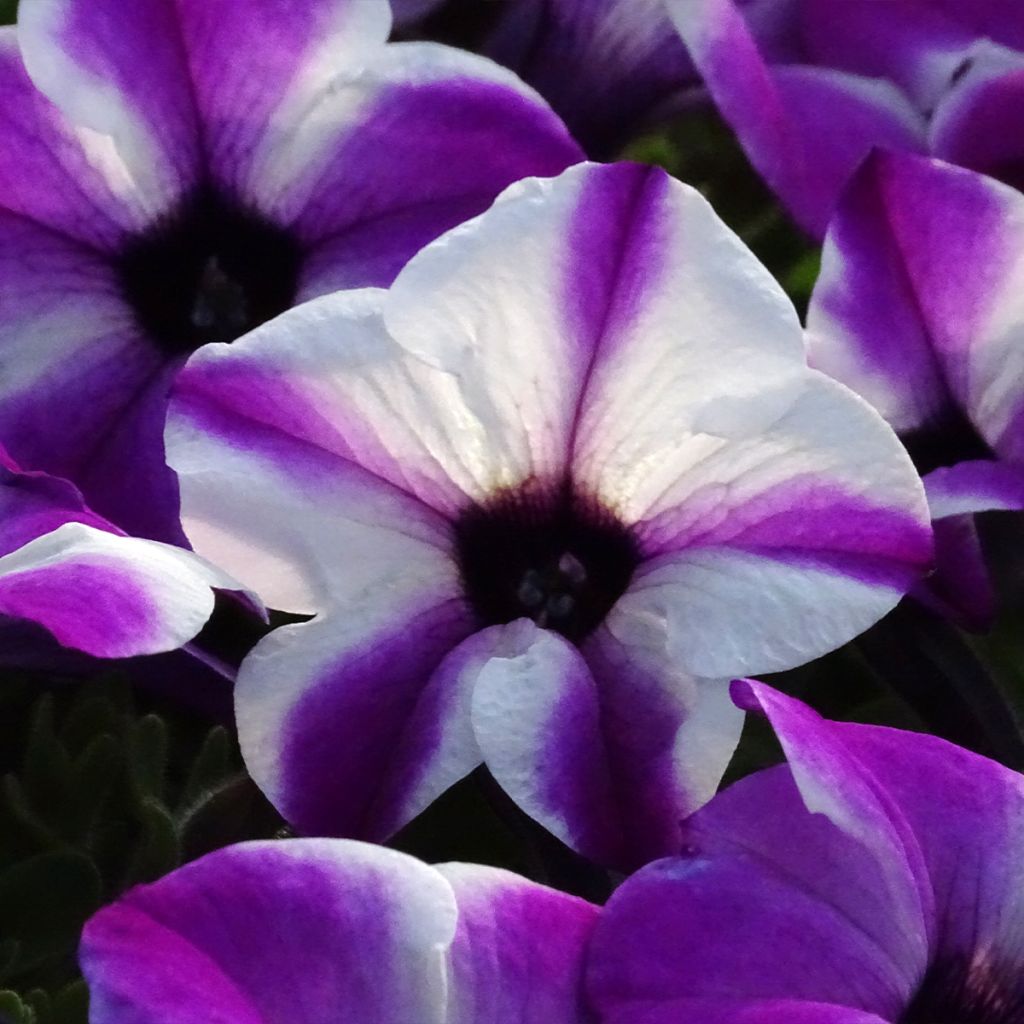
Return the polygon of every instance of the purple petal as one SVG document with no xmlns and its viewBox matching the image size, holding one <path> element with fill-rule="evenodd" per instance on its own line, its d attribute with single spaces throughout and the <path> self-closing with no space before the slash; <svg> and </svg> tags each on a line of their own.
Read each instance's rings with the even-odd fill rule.
<svg viewBox="0 0 1024 1024">
<path fill-rule="evenodd" d="M 202 147 L 196 103 L 174 0 L 157 0 L 125 6 L 113 0 L 27 0 L 18 11 L 18 33 L 25 64 L 36 85 L 73 123 L 113 138 L 123 177 L 132 183 L 133 201 L 143 207 L 150 218 L 168 209 L 175 199 L 198 179 Z"/>
<path fill-rule="evenodd" d="M 339 76 L 351 73 L 382 48 L 390 28 L 389 5 L 381 0 L 305 0 L 282 7 L 280 0 L 250 0 L 241 6 L 233 0 L 176 0 L 172 5 L 201 131 L 207 170 L 217 181 L 244 194 L 262 164 L 298 130 L 323 131 L 305 122 L 311 107 Z M 237 53 L 246 53 L 246 61 L 237 60 Z"/>
<path fill-rule="evenodd" d="M 106 520 L 92 512 L 86 505 L 79 490 L 70 482 L 45 473 L 23 471 L 0 446 L 0 557 L 47 533 L 68 522 L 75 522 L 113 533 L 121 532 Z"/>
<path fill-rule="evenodd" d="M 885 78 L 895 82 L 924 113 L 932 109 L 967 56 L 978 34 L 972 26 L 949 12 L 941 10 L 941 5 L 899 2 L 887 4 L 884 18 L 880 18 L 876 0 L 809 0 L 800 6 L 801 29 L 808 56 L 812 62 L 868 77 Z"/>
<path fill-rule="evenodd" d="M 212 588 L 239 589 L 233 580 L 189 553 L 167 545 L 111 533 L 76 522 L 70 522 L 0 558 L 0 614 L 42 625 L 63 645 L 103 658 L 121 658 L 174 650 L 192 639 L 207 621 L 215 604 Z"/>
<path fill-rule="evenodd" d="M 807 708 L 759 683 L 735 683 L 735 697 L 747 707 L 759 707 L 769 718 L 784 747 L 808 809 L 821 810 L 851 836 L 859 833 L 878 854 L 883 873 L 897 863 L 877 842 L 889 832 L 874 809 L 881 808 L 892 826 L 904 831 L 904 849 L 918 851 L 919 865 L 914 869 L 932 894 L 935 909 L 926 916 L 933 934 L 932 962 L 961 958 L 985 971 L 1018 970 L 1024 921 L 1024 896 L 1019 885 L 1024 847 L 1024 783 L 1020 775 L 999 764 L 934 737 L 885 728 L 825 722 Z M 835 814 L 835 796 L 841 794 L 847 807 Z M 858 790 L 863 799 L 847 801 Z"/>
<path fill-rule="evenodd" d="M 920 483 L 899 443 L 875 412 L 833 382 L 815 375 L 783 416 L 762 433 L 753 420 L 746 439 L 697 438 L 680 455 L 693 461 L 657 498 L 658 504 L 636 527 L 649 555 L 618 604 L 632 614 L 668 621 L 669 648 L 684 670 L 701 677 L 722 678 L 744 672 L 770 672 L 792 667 L 838 646 L 876 621 L 931 567 L 932 537 Z"/>
<path fill-rule="evenodd" d="M 94 509 L 133 534 L 180 542 L 175 481 L 165 465 L 162 437 L 169 379 L 176 367 L 166 366 L 160 352 L 138 334 L 107 258 L 91 248 L 13 214 L 0 212 L 0 303 L 5 311 L 0 333 L 5 368 L 0 406 L 0 436 L 20 463 L 74 480 Z"/>
<path fill-rule="evenodd" d="M 1024 199 L 1016 191 L 969 171 L 911 155 L 879 154 L 868 160 L 852 185 L 830 235 L 829 248 L 808 319 L 812 337 L 811 361 L 866 396 L 900 431 L 927 424 L 939 415 L 951 395 L 985 439 L 999 451 L 1020 407 L 1019 371 L 1024 364 L 1010 324 L 1016 322 Z"/>
<path fill-rule="evenodd" d="M 491 657 L 479 672 L 473 694 L 472 722 L 484 760 L 497 782 L 521 808 L 578 852 L 600 863 L 618 865 L 624 861 L 624 840 L 612 774 L 601 730 L 598 696 L 594 680 L 578 651 L 559 635 L 540 629 L 526 619 L 490 629 Z"/>
<path fill-rule="evenodd" d="M 141 223 L 142 216 L 118 184 L 116 155 L 104 140 L 88 139 L 78 129 L 66 122 L 60 112 L 36 88 L 25 72 L 14 29 L 0 27 L 0 88 L 5 99 L 0 114 L 0 192 L 3 196 L 5 219 L 15 214 L 84 244 L 108 250 L 123 236 L 124 231 Z"/>
<path fill-rule="evenodd" d="M 970 631 L 985 632 L 994 624 L 998 608 L 998 600 L 972 514 L 954 515 L 933 522 L 936 557 L 935 571 L 911 591 L 913 597 L 939 615 Z"/>
<path fill-rule="evenodd" d="M 413 541 L 446 564 L 451 541 L 447 512 L 465 504 L 463 492 L 447 473 L 449 466 L 461 468 L 443 440 L 421 434 L 436 423 L 434 410 L 451 400 L 440 374 L 419 374 L 380 327 L 380 293 L 350 291 L 304 304 L 229 346 L 208 346 L 194 355 L 178 378 L 167 429 L 168 456 L 181 484 L 184 526 L 195 549 L 249 583 L 273 607 L 312 612 L 324 608 L 328 590 L 333 601 L 353 599 L 379 575 L 375 547 L 384 553 Z M 420 558 L 408 551 L 397 558 Z M 366 572 L 356 569 L 368 557 Z"/>
<path fill-rule="evenodd" d="M 965 960 L 997 975 L 1004 970 L 1014 982 L 1018 977 L 1024 921 L 1024 896 L 1018 883 L 1024 868 L 1024 784 L 1020 775 L 997 763 L 930 736 L 862 726 L 845 726 L 842 741 L 899 809 L 919 843 L 935 896 L 938 927 L 933 955 L 935 962 Z"/>
<path fill-rule="evenodd" d="M 936 519 L 991 510 L 1024 510 L 1024 467 L 1001 462 L 979 460 L 965 462 L 935 470 L 923 478 L 932 518 Z"/>
<path fill-rule="evenodd" d="M 388 285 L 403 262 L 427 242 L 471 216 L 483 212 L 503 189 L 527 175 L 553 176 L 583 156 L 555 115 L 514 76 L 482 58 L 431 44 L 405 43 L 381 48 L 333 82 L 305 115 L 301 125 L 270 145 L 245 186 L 250 198 L 295 231 L 317 260 L 317 250 L 348 237 L 379 277 L 364 272 L 354 283 Z M 306 281 L 305 294 L 311 294 L 311 280 Z"/>
<path fill-rule="evenodd" d="M 691 62 L 668 17 L 657 0 L 530 0 L 509 5 L 489 42 L 488 54 L 518 73 L 550 102 L 590 155 L 611 154 L 637 131 L 658 105 L 697 80 Z"/>
<path fill-rule="evenodd" d="M 920 920 L 902 919 L 888 901 L 892 894 L 880 882 L 874 860 L 823 817 L 808 815 L 786 769 L 773 769 L 732 786 L 688 822 L 688 840 L 682 856 L 654 863 L 627 880 L 614 894 L 599 920 L 588 963 L 588 995 L 608 1024 L 657 1024 L 708 1020 L 729 1022 L 745 1020 L 742 1011 L 768 1000 L 838 1004 L 895 1021 L 922 972 L 927 950 Z M 751 1019 L 782 1024 L 786 1018 L 754 1013 Z"/>
<path fill-rule="evenodd" d="M 1017 188 L 1024 186 L 1024 144 L 1020 140 L 1020 133 L 1024 126 L 1024 117 L 1021 112 L 1021 98 L 1024 94 L 1024 55 L 1009 56 L 1003 52 L 988 53 L 983 49 L 963 75 L 935 109 L 931 130 L 931 149 L 939 157 L 997 178 Z"/>
<path fill-rule="evenodd" d="M 923 149 L 923 122 L 904 95 L 889 83 L 824 68 L 767 65 L 747 25 L 732 0 L 669 0 L 668 9 L 720 111 L 737 134 L 747 156 L 804 229 L 820 238 L 844 183 L 871 149 L 878 146 L 915 151 Z"/>
<path fill-rule="evenodd" d="M 449 864 L 438 869 L 453 887 L 459 910 L 458 928 L 450 952 L 449 1021 L 453 1024 L 586 1024 L 591 1018 L 582 1001 L 582 979 L 585 948 L 597 919 L 599 909 L 578 898 L 531 883 L 507 872 L 473 865 Z"/>
<path fill-rule="evenodd" d="M 271 1020 L 318 1024 L 337 1016 L 367 1024 L 393 1024 L 397 1021 L 439 1024 L 445 1019 L 444 951 L 455 933 L 457 910 L 452 890 L 439 873 L 408 856 L 377 847 L 326 840 L 252 842 L 216 851 L 150 885 L 138 887 L 91 919 L 83 935 L 79 959 L 90 987 L 90 1019 L 99 1024 L 259 1024 Z"/>
<path fill-rule="evenodd" d="M 443 660 L 474 629 L 468 612 L 455 595 L 453 581 L 442 576 L 402 579 L 393 573 L 357 604 L 319 616 L 309 624 L 283 627 L 264 639 L 243 662 L 236 686 L 236 712 L 243 754 L 250 773 L 282 814 L 303 833 L 342 835 L 383 841 L 453 781 L 449 761 L 438 751 L 457 741 L 448 734 L 464 722 Z M 435 670 L 450 682 L 431 686 Z"/>
<path fill-rule="evenodd" d="M 699 683 L 675 672 L 654 638 L 644 635 L 640 624 L 619 621 L 587 642 L 582 654 L 559 636 L 524 620 L 485 631 L 491 638 L 491 659 L 479 669 L 473 696 L 472 723 L 485 761 L 493 776 L 518 805 L 575 850 L 600 863 L 628 870 L 679 847 L 681 818 L 712 795 L 737 742 L 742 719 L 729 705 L 724 684 Z"/>
</svg>

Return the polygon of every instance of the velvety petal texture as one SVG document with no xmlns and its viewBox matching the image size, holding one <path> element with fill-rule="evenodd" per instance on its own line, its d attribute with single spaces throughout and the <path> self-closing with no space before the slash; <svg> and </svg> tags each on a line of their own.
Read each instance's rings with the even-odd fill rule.
<svg viewBox="0 0 1024 1024">
<path fill-rule="evenodd" d="M 389 284 L 410 256 L 444 231 L 484 210 L 503 188 L 529 174 L 555 174 L 582 157 L 564 126 L 533 90 L 491 60 L 427 43 L 388 44 L 391 15 L 387 0 L 154 0 L 126 6 L 113 0 L 29 0 L 19 5 L 17 30 L 0 29 L 0 79 L 5 99 L 0 121 L 0 370 L 0 436 L 19 462 L 74 480 L 91 506 L 130 533 L 181 544 L 176 483 L 165 464 L 162 437 L 168 391 L 185 356 L 208 340 L 236 337 L 303 299 L 341 288 Z M 214 337 L 208 334 L 211 316 L 227 317 Z"/>
<path fill-rule="evenodd" d="M 1024 778 L 999 765 L 930 736 L 883 728 L 827 722 L 800 703 L 758 682 L 734 683 L 737 703 L 768 716 L 790 764 L 755 774 L 730 787 L 687 822 L 684 856 L 653 864 L 623 884 L 607 907 L 595 938 L 588 976 L 590 995 L 603 1020 L 655 1024 L 704 1020 L 722 1021 L 968 1019 L 980 1007 L 1017 1006 L 1021 996 L 1021 830 L 1024 826 Z M 932 1016 L 913 1016 L 924 1005 Z"/>
<path fill-rule="evenodd" d="M 329 1019 L 351 1019 L 370 1024 L 583 1024 L 580 984 L 583 949 L 598 908 L 495 869 L 456 865 L 434 869 L 404 854 L 355 842 L 313 839 L 248 843 L 216 851 L 150 885 L 137 887 L 88 922 L 79 956 L 91 992 L 90 1019 L 95 1024 L 255 1024 L 278 1019 L 301 1024 L 320 1024 Z"/>
<path fill-rule="evenodd" d="M 179 374 L 166 436 L 169 459 L 179 476 L 186 530 L 197 550 L 253 587 L 270 605 L 317 616 L 266 638 L 244 663 L 236 692 L 242 743 L 251 772 L 290 821 L 303 830 L 383 839 L 481 760 L 520 805 L 568 843 L 595 859 L 627 869 L 678 847 L 680 819 L 711 796 L 738 738 L 741 716 L 729 705 L 721 679 L 798 665 L 843 643 L 883 615 L 930 565 L 931 541 L 922 484 L 892 432 L 863 400 L 806 366 L 800 323 L 781 289 L 695 191 L 650 167 L 580 165 L 553 179 L 528 179 L 510 188 L 489 211 L 427 247 L 408 264 L 389 291 L 342 292 L 304 304 L 230 345 L 207 345 Z M 590 529 L 611 529 L 628 564 L 605 608 L 577 635 L 523 605 L 523 577 L 487 563 L 498 551 L 522 549 L 555 513 L 597 517 Z M 510 509 L 512 536 L 471 546 L 469 524 L 488 530 L 498 507 Z M 497 612 L 481 596 L 492 587 L 511 595 Z M 557 512 L 569 491 L 584 511 Z"/>
</svg>

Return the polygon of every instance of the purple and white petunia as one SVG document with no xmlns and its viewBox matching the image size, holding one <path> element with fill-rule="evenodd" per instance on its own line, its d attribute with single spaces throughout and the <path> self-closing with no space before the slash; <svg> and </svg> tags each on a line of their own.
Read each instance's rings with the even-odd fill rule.
<svg viewBox="0 0 1024 1024">
<path fill-rule="evenodd" d="M 580 152 L 552 111 L 513 75 L 487 60 L 430 43 L 385 44 L 391 22 L 388 0 L 22 0 L 16 29 L 0 29 L 0 364 L 0 437 L 20 463 L 74 480 L 93 508 L 133 534 L 180 542 L 175 481 L 164 465 L 162 435 L 166 398 L 175 373 L 192 351 L 210 341 L 230 341 L 299 301 L 342 287 L 388 284 L 410 255 L 443 231 L 486 208 L 503 188 L 526 174 L 553 174 L 579 159 Z"/>
<path fill-rule="evenodd" d="M 196 637 L 214 610 L 214 588 L 237 591 L 241 585 L 194 554 L 159 542 L 129 537 L 87 507 L 79 491 L 69 482 L 41 473 L 24 471 L 0 448 L 0 663 L 22 665 L 47 647 L 38 643 L 40 629 L 66 648 L 100 658 L 128 658 L 177 650 Z"/>
<path fill-rule="evenodd" d="M 1024 1009 L 1024 776 L 935 737 L 887 728 L 827 722 L 805 705 L 760 683 L 738 680 L 733 687 L 738 704 L 768 716 L 789 763 L 754 774 L 728 788 L 686 822 L 684 855 L 650 865 L 619 888 L 604 911 L 592 940 L 587 991 L 604 1024 L 1020 1024 Z"/>
<path fill-rule="evenodd" d="M 694 99 L 705 99 L 698 75 L 670 18 L 664 0 L 520 0 L 508 4 L 488 43 L 486 52 L 518 73 L 550 102 L 591 157 L 613 157 L 650 122 Z M 763 52 L 775 53 L 776 37 L 790 29 L 787 0 L 737 0 Z"/>
<path fill-rule="evenodd" d="M 1024 187 L 1024 7 L 1015 0 L 794 0 L 784 5 L 789 31 L 776 33 L 772 48 L 763 47 L 738 0 L 664 0 L 677 27 L 722 114 L 734 129 L 750 160 L 802 227 L 820 238 L 844 184 L 873 146 L 932 154 Z"/>
<path fill-rule="evenodd" d="M 939 572 L 920 596 L 969 625 L 983 626 L 995 607 L 970 513 L 1024 507 L 1024 195 L 983 175 L 916 155 L 878 153 L 869 158 L 845 191 L 826 238 L 821 272 L 807 313 L 810 363 L 870 400 L 903 439 L 922 474 L 936 527 Z"/>
<path fill-rule="evenodd" d="M 649 167 L 581 165 L 552 180 L 527 180 L 510 188 L 489 212 L 424 248 L 389 289 L 341 293 L 306 303 L 231 346 L 209 346 L 192 358 L 179 379 L 168 420 L 168 458 L 180 476 L 185 527 L 196 549 L 244 580 L 271 606 L 316 616 L 265 637 L 242 665 L 235 696 L 243 754 L 257 783 L 300 831 L 384 840 L 482 762 L 521 807 L 575 849 L 604 864 L 629 867 L 677 847 L 680 818 L 710 798 L 735 747 L 742 722 L 722 682 L 738 674 L 786 670 L 846 642 L 889 610 L 930 564 L 931 537 L 922 487 L 903 448 L 875 411 L 841 385 L 806 367 L 800 322 L 782 290 L 696 191 Z"/>
<path fill-rule="evenodd" d="M 453 863 L 434 868 L 396 851 L 346 840 L 306 839 L 247 843 L 214 852 L 149 885 L 137 887 L 93 917 L 84 930 L 79 959 L 90 989 L 91 1024 L 324 1024 L 329 1021 L 369 1024 L 583 1024 L 591 1019 L 582 1006 L 582 958 L 599 909 L 590 904 L 495 868 Z"/>
</svg>

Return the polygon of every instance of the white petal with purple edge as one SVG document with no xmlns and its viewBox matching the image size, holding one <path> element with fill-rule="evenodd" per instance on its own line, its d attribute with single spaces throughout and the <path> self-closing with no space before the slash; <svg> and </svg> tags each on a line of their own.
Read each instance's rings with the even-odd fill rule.
<svg viewBox="0 0 1024 1024">
<path fill-rule="evenodd" d="M 432 452 L 435 408 L 451 400 L 451 382 L 436 372 L 417 375 L 381 328 L 378 312 L 381 292 L 366 291 L 336 294 L 296 308 L 231 345 L 210 345 L 197 352 L 179 375 L 169 411 L 166 437 L 168 461 L 178 474 L 182 497 L 182 522 L 195 549 L 248 582 L 271 607 L 310 612 L 325 608 L 328 590 L 334 602 L 358 593 L 379 572 L 379 558 L 399 567 L 405 563 L 444 566 L 450 544 L 448 523 L 413 493 L 447 509 L 463 500 L 440 462 L 446 456 Z"/>
<path fill-rule="evenodd" d="M 659 498 L 659 508 L 634 527 L 649 556 L 618 605 L 633 614 L 644 613 L 668 622 L 669 648 L 687 671 L 699 676 L 715 678 L 788 669 L 837 647 L 880 619 L 930 567 L 932 544 L 923 489 L 902 446 L 875 411 L 842 386 L 812 371 L 790 408 L 765 428 L 757 423 L 745 438 L 698 437 L 700 458 L 682 458 L 674 468 L 678 476 Z"/>
<path fill-rule="evenodd" d="M 168 545 L 114 534 L 77 523 L 69 523 L 0 558 L 0 613 L 44 625 L 60 643 L 99 657 L 119 658 L 174 650 L 191 640 L 201 629 L 214 609 L 213 587 L 240 591 L 238 582 L 191 553 Z"/>
<path fill-rule="evenodd" d="M 379 563 L 379 579 L 362 594 L 304 624 L 281 627 L 262 640 L 243 662 L 236 686 L 236 715 L 243 755 L 251 775 L 286 818 L 305 833 L 342 835 L 383 841 L 478 761 L 473 747 L 459 740 L 466 718 L 459 705 L 459 687 L 441 666 L 447 656 L 474 630 L 472 620 L 459 595 L 454 569 L 442 563 L 416 566 L 408 558 L 392 564 Z M 436 671 L 441 679 L 430 686 Z"/>
</svg>

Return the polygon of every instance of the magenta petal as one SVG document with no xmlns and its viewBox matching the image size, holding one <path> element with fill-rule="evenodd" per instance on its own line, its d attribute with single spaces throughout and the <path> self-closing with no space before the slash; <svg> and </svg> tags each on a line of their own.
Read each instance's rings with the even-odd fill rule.
<svg viewBox="0 0 1024 1024">
<path fill-rule="evenodd" d="M 28 472 L 21 470 L 0 446 L 0 556 L 6 555 L 34 539 L 47 533 L 68 522 L 76 522 L 114 533 L 120 532 L 107 521 L 90 510 L 86 505 L 79 490 L 68 481 L 39 472 Z"/>
<path fill-rule="evenodd" d="M 453 887 L 459 910 L 458 928 L 450 952 L 449 1023 L 454 1024 L 586 1024 L 591 1018 L 582 1005 L 582 977 L 586 946 L 598 916 L 598 908 L 578 898 L 530 882 L 504 871 L 464 864 L 448 864 L 438 869 Z"/>
<path fill-rule="evenodd" d="M 216 851 L 150 885 L 137 887 L 87 923 L 79 957 L 91 991 L 90 1019 L 97 1024 L 266 1024 L 269 1020 L 303 1024 L 349 1019 L 366 1024 L 442 1024 L 444 1017 L 444 950 L 454 934 L 457 907 L 450 887 L 436 871 L 404 855 L 377 847 L 325 840 L 252 842 Z"/>
<path fill-rule="evenodd" d="M 671 0 L 669 7 L 678 28 L 719 109 L 735 131 L 750 160 L 806 230 L 820 238 L 843 185 L 873 146 L 914 151 L 924 149 L 923 122 L 903 95 L 891 84 L 829 69 L 794 65 L 770 67 L 765 61 L 743 17 L 732 0 Z"/>
<path fill-rule="evenodd" d="M 0 193 L 6 213 L 19 215 L 79 242 L 107 250 L 117 243 L 126 229 L 138 224 L 138 215 L 113 193 L 111 184 L 89 160 L 84 141 L 64 119 L 59 110 L 41 94 L 25 72 L 14 29 L 6 27 L 0 28 L 0 93 L 5 97 L 0 114 Z"/>
<path fill-rule="evenodd" d="M 905 950 L 898 920 L 891 920 L 870 859 L 827 821 L 806 814 L 784 768 L 732 787 L 723 797 L 741 791 L 722 809 L 718 799 L 692 819 L 695 837 L 682 856 L 650 865 L 626 881 L 611 898 L 598 924 L 588 967 L 589 998 L 609 1024 L 667 1024 L 671 1022 L 744 1020 L 736 1009 L 767 1000 L 836 1003 L 894 1020 L 910 995 L 924 964 L 924 949 Z M 763 835 L 756 828 L 774 815 L 778 823 Z M 870 899 L 871 912 L 858 900 Z M 750 826 L 737 812 L 749 814 Z"/>
<path fill-rule="evenodd" d="M 1015 317 L 1023 201 L 1017 192 L 973 172 L 909 154 L 878 153 L 866 161 L 846 193 L 827 240 L 822 274 L 816 287 L 808 317 L 812 363 L 842 381 L 872 402 L 898 431 L 940 424 L 952 398 L 988 443 L 999 449 L 1015 408 L 1015 389 L 1008 388 L 1018 351 L 1005 325 Z"/>
</svg>

